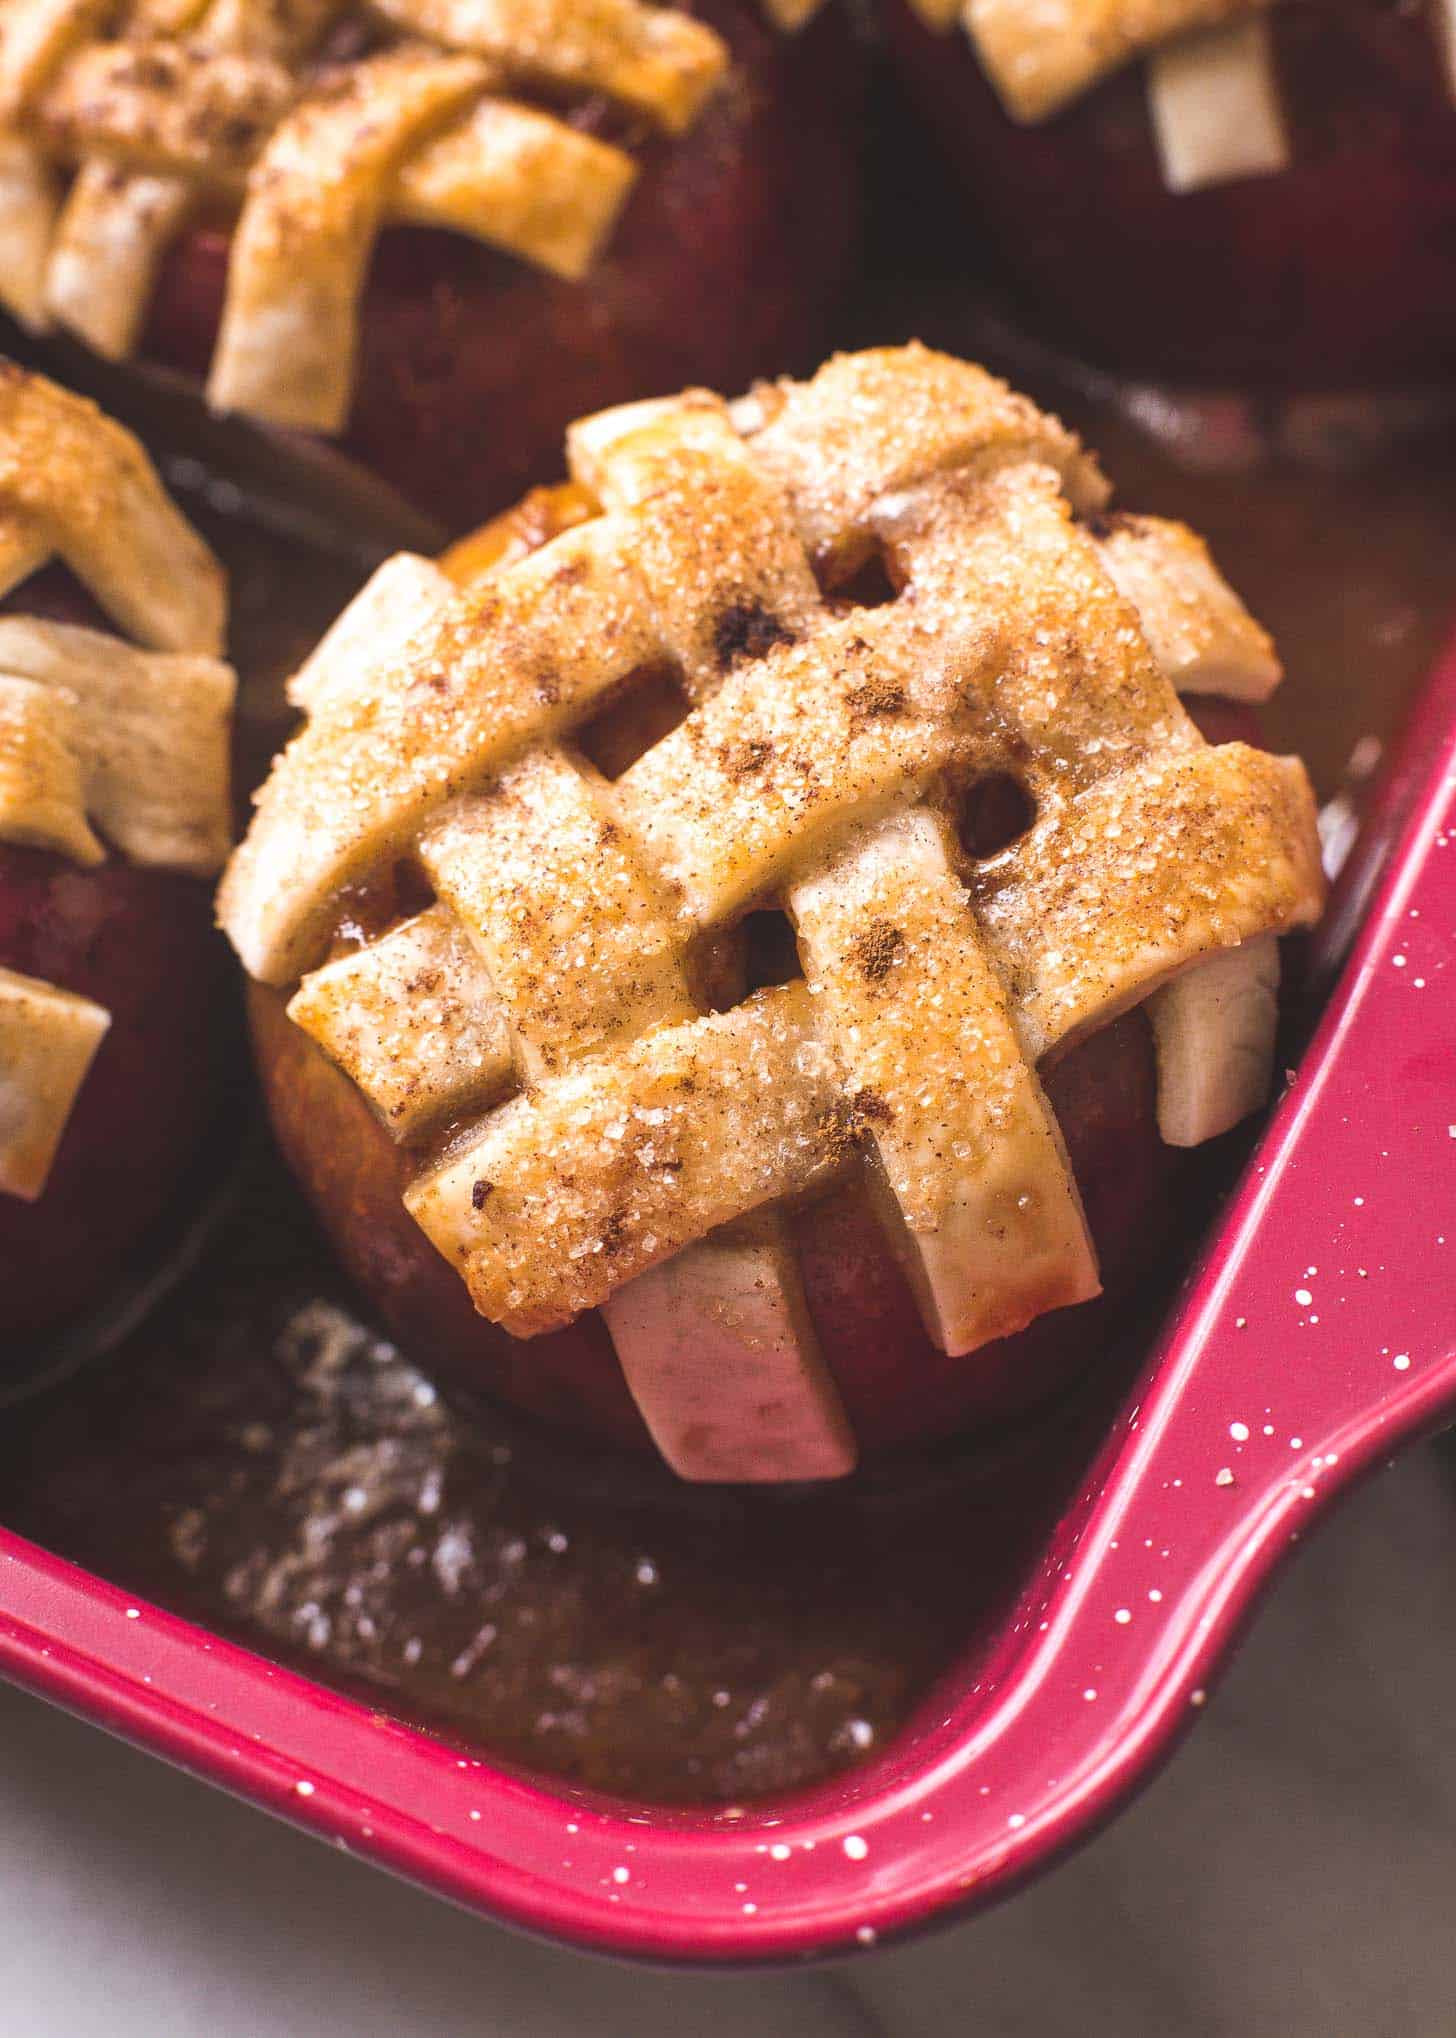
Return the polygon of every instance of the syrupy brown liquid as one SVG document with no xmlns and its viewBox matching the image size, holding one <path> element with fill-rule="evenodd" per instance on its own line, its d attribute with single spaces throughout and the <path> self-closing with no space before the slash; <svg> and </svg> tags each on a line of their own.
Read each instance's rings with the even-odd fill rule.
<svg viewBox="0 0 1456 2038">
<path fill-rule="evenodd" d="M 662 1800 L 733 1800 L 799 1784 L 879 1750 L 976 1619 L 997 1605 L 1051 1519 L 1075 1452 L 1061 1448 L 1062 1482 L 1027 1482 L 1009 1504 L 1002 1453 L 973 1474 L 823 1497 L 676 1493 L 668 1486 L 564 1457 L 539 1433 L 462 1423 L 394 1346 L 371 1332 L 330 1272 L 324 1248 L 270 1153 L 249 1156 L 235 1211 L 204 1265 L 167 1310 L 112 1361 L 9 1421 L 0 1454 L 0 1519 L 116 1581 L 474 1748 L 587 1785 Z"/>
<path fill-rule="evenodd" d="M 808 1782 L 877 1752 L 1015 1589 L 1107 1422 L 1136 1352 L 1089 1354 L 1095 1385 L 1077 1401 L 973 1452 L 818 1496 L 687 1492 L 563 1453 L 551 1438 L 457 1419 L 413 1366 L 359 1315 L 291 1186 L 261 1138 L 241 1169 L 233 1213 L 183 1290 L 109 1362 L 7 1419 L 0 1440 L 0 1521 L 106 1576 L 475 1750 L 582 1784 L 662 1801 L 731 1801 Z M 1429 443 L 1344 471 L 1277 459 L 1201 472 L 1176 462 L 1119 407 L 1023 372 L 1017 379 L 1070 414 L 1102 453 L 1124 503 L 1186 518 L 1207 532 L 1223 567 L 1279 638 L 1290 677 L 1268 720 L 1277 742 L 1307 755 L 1323 795 L 1337 788 L 1355 745 L 1394 728 L 1448 624 L 1456 556 L 1456 456 Z M 248 673 L 241 748 L 255 777 L 280 729 L 279 677 L 348 594 L 349 574 L 260 539 L 233 534 L 241 662 Z M 960 309 L 929 306 L 895 328 L 972 353 L 976 338 Z"/>
</svg>

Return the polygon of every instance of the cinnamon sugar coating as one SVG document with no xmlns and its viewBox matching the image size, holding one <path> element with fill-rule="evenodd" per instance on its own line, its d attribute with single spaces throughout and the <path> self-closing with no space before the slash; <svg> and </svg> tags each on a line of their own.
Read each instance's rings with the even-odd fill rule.
<svg viewBox="0 0 1456 2038">
<path fill-rule="evenodd" d="M 358 309 L 375 240 L 383 225 L 403 222 L 465 234 L 573 281 L 588 273 L 609 239 L 639 173 L 636 155 L 573 124 L 572 109 L 599 96 L 643 130 L 678 136 L 692 127 L 729 72 L 728 48 L 709 26 L 669 6 L 627 0 L 213 0 L 7 0 L 0 33 L 0 302 L 28 326 L 65 325 L 103 355 L 122 359 L 135 349 L 165 254 L 201 213 L 237 214 L 228 285 L 207 392 L 212 406 L 280 424 L 333 433 L 345 424 L 352 400 Z"/>
<path fill-rule="evenodd" d="M 530 552 L 512 544 L 398 644 L 329 685 L 276 767 L 222 890 L 222 918 L 252 973 L 278 985 L 305 979 L 292 1011 L 387 1115 L 412 1043 L 406 1000 L 379 1021 L 392 1046 L 388 1075 L 364 1067 L 337 1003 L 319 1020 L 320 963 L 342 889 L 401 859 L 422 874 L 483 972 L 470 991 L 507 1031 L 518 1095 L 480 1114 L 462 1096 L 448 1139 L 424 1142 L 407 1205 L 490 1317 L 525 1337 L 608 1301 L 707 1240 L 700 1300 L 770 1279 L 787 1378 L 811 1337 L 778 1238 L 725 1229 L 865 1166 L 933 1337 L 949 1352 L 968 1352 L 1098 1288 L 1097 1266 L 1059 1133 L 1035 1072 L 1039 1059 L 1213 958 L 1312 921 L 1322 900 L 1311 793 L 1297 762 L 1202 740 L 1165 669 L 1210 642 L 1254 691 L 1271 652 L 1204 554 L 1189 576 L 1189 535 L 1156 525 L 1135 562 L 1149 626 L 1118 584 L 1114 533 L 1079 518 L 1103 506 L 1106 484 L 1069 433 L 980 370 L 914 346 L 833 360 L 812 382 L 763 388 L 733 407 L 702 391 L 604 414 L 572 430 L 569 525 Z M 777 903 L 794 921 L 804 978 L 707 1013 L 697 958 L 730 952 L 744 914 Z M 571 734 L 666 666 L 680 687 L 685 717 L 609 781 Z M 994 857 L 968 862 L 951 822 L 965 787 L 1008 772 L 1026 789 L 1031 825 Z M 420 1079 L 438 1103 L 450 1076 L 436 1015 L 415 1040 Z M 835 1411 L 799 1369 L 805 1431 L 824 1452 Z M 857 606 L 850 578 L 878 556 L 890 598 Z M 613 1304 L 619 1346 L 663 1317 Z M 1192 650 L 1155 657 L 1151 640 L 1173 615 Z"/>
<path fill-rule="evenodd" d="M 234 674 L 219 658 L 225 615 L 224 576 L 207 547 L 172 503 L 140 443 L 88 401 L 0 359 L 0 599 L 16 597 L 0 620 L 0 843 L 49 851 L 86 870 L 104 863 L 110 849 L 140 865 L 210 877 L 222 865 L 231 840 L 229 757 Z M 35 1201 L 44 1189 L 79 1092 L 112 1018 L 102 1004 L 21 972 L 0 967 L 0 1193 Z M 135 639 L 23 614 L 24 583 L 54 559 L 64 565 L 100 608 Z M 185 998 L 192 986 L 166 987 Z"/>
</svg>

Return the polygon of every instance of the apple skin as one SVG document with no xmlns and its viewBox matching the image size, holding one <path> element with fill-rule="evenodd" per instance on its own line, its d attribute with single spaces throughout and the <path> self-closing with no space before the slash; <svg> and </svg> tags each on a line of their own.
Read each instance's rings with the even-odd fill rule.
<svg viewBox="0 0 1456 2038">
<path fill-rule="evenodd" d="M 410 1217 L 401 1199 L 415 1169 L 411 1155 L 390 1138 L 356 1087 L 286 1015 L 286 997 L 265 985 L 251 984 L 248 1009 L 255 1056 L 273 1129 L 281 1149 L 353 1280 L 422 1371 L 465 1400 L 492 1395 L 547 1421 L 618 1442 L 650 1447 L 600 1316 L 591 1311 L 566 1330 L 520 1341 L 476 1313 L 463 1282 Z"/>
<path fill-rule="evenodd" d="M 810 1310 L 866 1461 L 1011 1416 L 1045 1399 L 1095 1358 L 1113 1332 L 1112 1313 L 1154 1261 L 1187 1212 L 1191 1157 L 1163 1146 L 1156 1127 L 1156 1071 L 1147 1015 L 1135 1010 L 1069 1049 L 1041 1073 L 1060 1124 L 1099 1255 L 1105 1294 L 1092 1303 L 1047 1314 L 1018 1335 L 956 1359 L 937 1351 L 926 1335 L 911 1292 L 860 1186 L 850 1181 L 794 1212 L 793 1225 Z M 627 1389 L 604 1322 L 595 1310 L 555 1333 L 520 1341 L 476 1313 L 462 1279 L 410 1218 L 401 1200 L 418 1162 L 391 1139 L 357 1088 L 288 1017 L 284 993 L 254 984 L 248 1003 L 257 1065 L 277 1141 L 353 1280 L 414 1361 L 463 1407 L 500 1400 L 592 1444 L 607 1441 L 650 1454 L 654 1448 Z M 589 500 L 567 484 L 536 491 L 451 549 L 441 564 L 460 583 L 481 585 L 508 560 L 527 555 L 590 509 Z M 1210 741 L 1258 741 L 1257 719 L 1248 709 L 1220 700 L 1197 700 L 1190 708 Z"/>
<path fill-rule="evenodd" d="M 88 871 L 50 852 L 0 844 L 0 964 L 93 999 L 107 1008 L 112 1021 L 77 1097 L 45 1190 L 33 1204 L 0 1194 L 0 1382 L 4 1376 L 4 1353 L 99 1302 L 134 1265 L 134 1251 L 166 1211 L 211 1119 L 216 1096 L 220 995 L 226 983 L 226 953 L 212 925 L 209 887 L 196 879 L 111 860 Z"/>
<path fill-rule="evenodd" d="M 1156 1074 L 1149 1021 L 1136 1009 L 1074 1046 L 1041 1071 L 1046 1094 L 1059 1121 L 1097 1249 L 1105 1293 L 1093 1302 L 1043 1315 L 1021 1333 L 958 1359 L 943 1354 L 928 1339 L 908 1285 L 859 1185 L 846 1183 L 794 1212 L 794 1232 L 810 1310 L 866 1461 L 1007 1418 L 1043 1400 L 1092 1361 L 1113 1330 L 1113 1314 L 1185 1219 L 1190 1156 L 1163 1146 L 1156 1127 Z M 384 1130 L 360 1091 L 287 1016 L 285 995 L 256 983 L 249 992 L 250 1025 L 264 1096 L 278 1143 L 351 1277 L 413 1360 L 462 1407 L 500 1400 L 577 1437 L 654 1451 L 598 1311 L 589 1311 L 560 1331 L 520 1341 L 476 1313 L 462 1279 L 409 1216 L 401 1200 L 418 1162 Z M 442 562 L 453 578 L 478 584 L 507 559 L 530 552 L 572 521 L 584 501 L 567 485 L 535 493 L 461 542 Z M 1187 704 L 1208 740 L 1259 742 L 1258 717 L 1238 703 L 1200 698 Z"/>
<path fill-rule="evenodd" d="M 127 863 L 114 853 L 94 869 L 82 869 L 56 853 L 0 843 L 0 965 L 89 997 L 110 1011 L 111 1023 L 76 1099 L 45 1189 L 35 1203 L 0 1194 L 0 1386 L 5 1382 L 6 1356 L 103 1300 L 125 1274 L 137 1271 L 136 1252 L 167 1211 L 212 1121 L 231 1028 L 223 1023 L 229 974 L 227 947 L 213 925 L 210 886 L 195 878 Z M 109 627 L 95 607 L 63 571 L 52 569 L 25 583 L 3 608 L 89 627 Z"/>
<path fill-rule="evenodd" d="M 703 382 L 735 392 L 760 374 L 781 372 L 815 349 L 824 310 L 847 266 L 856 220 L 859 54 L 838 5 L 795 39 L 765 27 L 753 0 L 687 0 L 731 45 L 734 75 L 685 137 L 643 145 L 641 177 L 602 259 L 582 282 L 566 282 L 453 233 L 395 228 L 380 238 L 363 304 L 356 399 L 341 446 L 453 532 L 475 521 L 559 469 L 562 438 L 571 420 L 620 401 Z M 227 283 L 228 229 L 204 222 L 178 242 L 159 279 L 142 351 L 147 357 L 205 379 Z"/>
<path fill-rule="evenodd" d="M 1445 83 L 1430 12 L 1349 0 L 1344 6 L 1275 9 L 1271 17 L 1294 148 L 1294 163 L 1282 172 L 1175 196 L 1163 184 L 1146 107 L 1143 65 L 1134 63 L 1042 126 L 1019 127 L 1005 115 L 965 34 L 935 35 L 902 0 L 884 0 L 883 11 L 895 67 L 970 197 L 976 221 L 997 245 L 1050 332 L 1115 371 L 1194 382 L 1235 382 L 1286 389 L 1394 387 L 1446 380 L 1456 352 L 1456 106 Z"/>
<path fill-rule="evenodd" d="M 1111 1307 L 1149 1265 L 1178 1217 L 1177 1185 L 1187 1159 L 1162 1145 L 1156 1132 L 1152 1041 L 1144 1014 L 1133 1012 L 1071 1050 L 1045 1076 L 1046 1089 L 1063 1129 L 1100 1254 L 1107 1293 L 1099 1302 L 1042 1317 L 1025 1332 L 960 1359 L 948 1358 L 929 1343 L 909 1289 L 862 1194 L 849 1183 L 795 1213 L 795 1231 L 811 1310 L 866 1459 L 1008 1415 L 1041 1399 L 1095 1356 Z M 410 1218 L 400 1198 L 413 1169 L 354 1086 L 288 1018 L 282 994 L 256 984 L 250 991 L 250 1021 L 265 1097 L 279 1145 L 355 1282 L 415 1362 L 462 1406 L 493 1397 L 579 1435 L 651 1450 L 599 1314 L 592 1310 L 561 1331 L 522 1342 L 478 1315 L 459 1276 Z"/>
</svg>

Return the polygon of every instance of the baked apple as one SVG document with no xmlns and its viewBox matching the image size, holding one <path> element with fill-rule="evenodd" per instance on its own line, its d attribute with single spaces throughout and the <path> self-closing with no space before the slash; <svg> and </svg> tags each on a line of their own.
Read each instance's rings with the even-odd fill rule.
<svg viewBox="0 0 1456 2038">
<path fill-rule="evenodd" d="M 1106 366 L 1137 375 L 1309 389 L 1445 383 L 1456 351 L 1456 39 L 1448 0 L 1401 7 L 1370 0 L 1257 5 L 1257 0 L 1061 0 L 1049 9 L 1030 0 L 885 0 L 890 43 L 905 83 L 970 193 L 976 212 L 1053 326 Z"/>
<path fill-rule="evenodd" d="M 0 1138 L 0 1381 L 29 1364 L 37 1339 L 105 1298 L 166 1211 L 213 1115 L 218 1006 L 226 954 L 212 928 L 208 878 L 222 863 L 230 838 L 227 764 L 234 675 L 220 659 L 226 599 L 219 565 L 169 499 L 138 442 L 89 404 L 41 378 L 0 361 Z"/>
<path fill-rule="evenodd" d="M 357 1279 L 418 1361 L 456 1391 L 492 1392 L 598 1436 L 652 1442 L 688 1480 L 818 1479 L 1025 1403 L 1089 1358 L 1107 1330 L 1093 1298 L 1127 1289 L 1166 1235 L 1182 1157 L 1263 1101 L 1273 1046 L 1280 935 L 1315 918 L 1322 898 L 1312 796 L 1301 766 L 1237 740 L 1206 743 L 1179 692 L 1257 703 L 1280 677 L 1273 650 L 1190 531 L 1152 518 L 1107 514 L 1103 477 L 1066 429 L 976 367 L 914 347 L 835 358 L 809 382 L 765 384 L 734 406 L 700 390 L 588 417 L 568 434 L 570 476 L 434 562 L 400 554 L 379 571 L 291 683 L 307 722 L 278 760 L 220 892 L 220 916 L 250 974 L 262 1080 L 282 1145 Z"/>
<path fill-rule="evenodd" d="M 791 360 L 809 341 L 848 256 L 855 184 L 854 47 L 837 9 L 795 39 L 773 29 L 752 0 L 609 0 L 585 9 L 575 0 L 231 1 L 133 9 L 129 27 L 98 40 L 94 6 L 10 0 L 0 64 L 0 193 L 10 246 L 0 256 L 0 298 L 31 324 L 54 322 L 113 360 L 135 353 L 197 379 L 214 409 L 330 439 L 451 529 L 512 498 L 552 457 L 573 415 L 697 375 L 737 382 Z"/>
</svg>

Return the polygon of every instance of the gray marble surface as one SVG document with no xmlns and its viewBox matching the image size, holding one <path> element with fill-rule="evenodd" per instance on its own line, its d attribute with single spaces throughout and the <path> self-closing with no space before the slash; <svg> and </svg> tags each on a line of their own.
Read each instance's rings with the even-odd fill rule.
<svg viewBox="0 0 1456 2038">
<path fill-rule="evenodd" d="M 994 1914 L 835 1970 L 764 1977 L 696 1977 L 631 1970 L 529 1942 L 454 1911 L 17 1693 L 0 1688 L 0 2035 L 11 2038 L 362 2038 L 481 2034 L 506 2038 L 851 2038 L 864 2032 L 923 2038 L 974 2030 L 980 2038 L 1441 2038 L 1456 2031 L 1456 1460 L 1421 1450 L 1358 1495 L 1287 1571 L 1198 1731 L 1147 1794 L 1088 1850 Z"/>
</svg>

